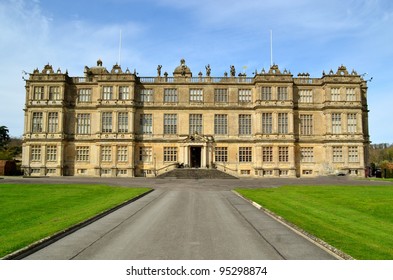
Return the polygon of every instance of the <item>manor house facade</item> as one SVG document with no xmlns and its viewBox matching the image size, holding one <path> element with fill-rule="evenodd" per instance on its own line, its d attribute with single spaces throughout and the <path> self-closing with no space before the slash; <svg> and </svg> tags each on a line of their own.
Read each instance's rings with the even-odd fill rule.
<svg viewBox="0 0 393 280">
<path fill-rule="evenodd" d="M 170 77 L 166 72 L 162 74 L 159 64 L 156 77 L 139 77 L 137 73 L 122 69 L 117 63 L 109 72 L 99 59 L 95 67 L 85 67 L 83 77 L 72 77 L 60 70 L 55 71 L 49 63 L 40 71 L 35 69 L 26 81 L 25 123 L 22 166 L 26 175 L 39 176 L 109 176 L 113 177 L 156 176 L 176 168 L 214 168 L 238 177 L 295 177 L 320 176 L 341 173 L 364 177 L 368 159 L 367 153 L 369 142 L 367 96 L 367 82 L 354 71 L 350 72 L 343 65 L 335 72 L 323 73 L 322 78 L 310 78 L 310 74 L 302 73 L 295 77 L 287 70 L 282 71 L 276 64 L 249 77 L 242 73 L 237 75 L 234 65 L 221 77 L 211 77 L 210 65 L 206 65 L 206 72 L 194 76 L 183 59 Z"/>
</svg>

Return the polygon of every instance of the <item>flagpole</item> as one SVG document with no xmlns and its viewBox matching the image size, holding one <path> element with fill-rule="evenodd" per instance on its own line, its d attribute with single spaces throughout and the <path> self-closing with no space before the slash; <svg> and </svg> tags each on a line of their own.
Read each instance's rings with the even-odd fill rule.
<svg viewBox="0 0 393 280">
<path fill-rule="evenodd" d="M 119 45 L 119 49 L 118 62 L 119 67 L 121 64 L 121 52 L 122 36 L 122 32 L 120 29 L 120 34 Z"/>
<path fill-rule="evenodd" d="M 270 66 L 273 66 L 273 41 L 272 43 L 273 39 L 273 34 L 271 29 L 270 31 Z"/>
</svg>

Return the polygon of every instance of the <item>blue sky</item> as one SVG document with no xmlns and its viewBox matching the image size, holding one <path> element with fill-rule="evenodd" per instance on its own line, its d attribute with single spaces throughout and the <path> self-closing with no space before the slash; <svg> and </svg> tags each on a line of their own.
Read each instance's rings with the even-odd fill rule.
<svg viewBox="0 0 393 280">
<path fill-rule="evenodd" d="M 343 63 L 350 71 L 354 69 L 360 74 L 367 73 L 366 79 L 373 77 L 368 93 L 370 135 L 373 143 L 393 143 L 393 131 L 387 123 L 392 120 L 393 95 L 393 1 L 389 0 L 240 0 L 97 0 L 91 1 L 75 0 L 0 0 L 0 52 L 1 56 L 0 85 L 0 125 L 8 126 L 11 135 L 20 137 L 23 133 L 25 92 L 22 71 L 32 72 L 36 68 L 42 69 L 48 62 L 56 69 L 68 70 L 70 76 L 83 76 L 84 65 L 94 66 L 99 57 L 108 69 L 118 62 L 120 29 L 122 34 L 121 66 L 138 72 L 140 76 L 154 76 L 158 64 L 163 65 L 162 71 L 172 73 L 182 57 L 195 75 L 201 70 L 204 74 L 205 65 L 211 64 L 212 76 L 222 76 L 225 71 L 229 72 L 229 66 L 234 64 L 239 72 L 246 65 L 249 77 L 255 69 L 270 68 L 270 30 L 273 30 L 273 60 L 282 69 L 287 68 L 295 75 L 300 72 L 309 72 L 312 77 L 321 77 L 323 71 L 336 70 Z"/>
</svg>

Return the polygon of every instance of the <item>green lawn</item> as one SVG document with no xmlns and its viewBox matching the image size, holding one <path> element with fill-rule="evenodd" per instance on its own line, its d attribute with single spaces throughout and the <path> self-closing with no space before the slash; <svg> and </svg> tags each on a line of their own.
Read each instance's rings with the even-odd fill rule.
<svg viewBox="0 0 393 280">
<path fill-rule="evenodd" d="M 87 219 L 95 215 L 122 203 L 149 190 L 146 188 L 133 188 L 113 187 L 98 185 L 32 185 L 0 184 L 0 258 L 10 253 L 26 246 L 36 241 L 60 231 Z"/>
<path fill-rule="evenodd" d="M 254 201 L 317 237 L 357 259 L 393 259 L 393 186 L 387 186 L 286 186 L 277 188 L 265 189 L 236 189 L 240 194 Z"/>
</svg>

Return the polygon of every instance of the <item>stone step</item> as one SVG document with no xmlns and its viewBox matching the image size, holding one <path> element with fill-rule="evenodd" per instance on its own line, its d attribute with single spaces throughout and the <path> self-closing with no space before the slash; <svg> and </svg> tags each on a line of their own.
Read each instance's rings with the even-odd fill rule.
<svg viewBox="0 0 393 280">
<path fill-rule="evenodd" d="M 158 178 L 167 178 L 188 179 L 237 179 L 237 178 L 224 172 L 214 169 L 209 169 L 187 168 L 179 168 L 167 172 L 158 176 Z"/>
</svg>

